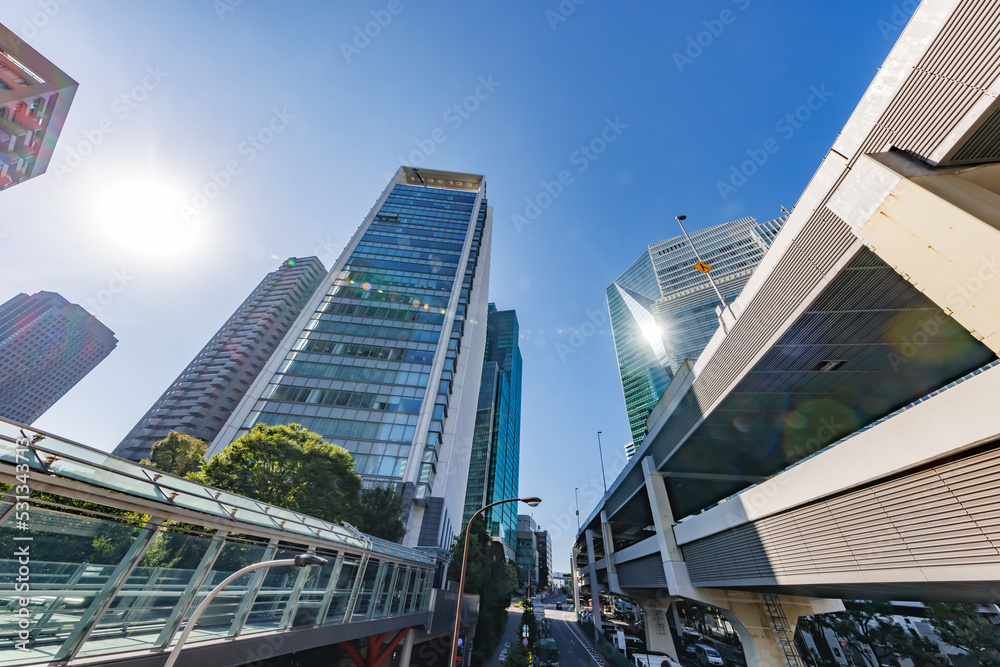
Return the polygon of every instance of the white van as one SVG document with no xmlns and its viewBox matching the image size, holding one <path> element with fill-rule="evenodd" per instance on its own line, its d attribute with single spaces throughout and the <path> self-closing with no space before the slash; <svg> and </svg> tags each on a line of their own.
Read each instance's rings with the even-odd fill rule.
<svg viewBox="0 0 1000 667">
<path fill-rule="evenodd" d="M 674 660 L 668 655 L 660 653 L 636 653 L 632 655 L 632 662 L 639 667 L 682 667 L 679 663 Z"/>
<path fill-rule="evenodd" d="M 700 666 L 721 666 L 725 664 L 721 655 L 714 647 L 703 644 L 695 644 L 695 656 Z"/>
</svg>

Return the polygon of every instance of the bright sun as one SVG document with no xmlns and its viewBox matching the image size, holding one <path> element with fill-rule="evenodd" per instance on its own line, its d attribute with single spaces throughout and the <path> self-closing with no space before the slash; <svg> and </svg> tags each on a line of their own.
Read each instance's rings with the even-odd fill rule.
<svg viewBox="0 0 1000 667">
<path fill-rule="evenodd" d="M 107 242 L 132 255 L 155 257 L 174 257 L 195 248 L 199 240 L 199 225 L 195 222 L 186 222 L 180 212 L 183 196 L 179 190 L 161 181 L 149 179 L 138 179 L 119 182 L 107 188 L 96 200 L 96 215 L 99 228 L 103 231 Z"/>
</svg>

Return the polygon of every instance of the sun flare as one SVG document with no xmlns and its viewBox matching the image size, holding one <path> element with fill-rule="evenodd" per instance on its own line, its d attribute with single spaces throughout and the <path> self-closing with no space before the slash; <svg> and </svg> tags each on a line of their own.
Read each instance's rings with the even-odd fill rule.
<svg viewBox="0 0 1000 667">
<path fill-rule="evenodd" d="M 180 211 L 183 196 L 181 191 L 162 181 L 150 179 L 136 179 L 118 182 L 101 193 L 96 202 L 97 223 L 108 243 L 131 255 L 155 257 L 173 257 L 193 249 L 199 241 L 199 228 L 196 222 L 185 221 Z"/>
</svg>

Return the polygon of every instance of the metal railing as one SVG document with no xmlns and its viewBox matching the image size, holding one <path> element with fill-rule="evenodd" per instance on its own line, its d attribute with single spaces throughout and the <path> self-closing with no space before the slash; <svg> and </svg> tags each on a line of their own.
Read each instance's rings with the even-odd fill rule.
<svg viewBox="0 0 1000 667">
<path fill-rule="evenodd" d="M 328 564 L 312 568 L 259 570 L 238 579 L 211 603 L 190 634 L 189 646 L 204 641 L 426 613 L 430 608 L 435 559 L 428 553 L 366 536 L 350 526 L 338 525 L 181 479 L 17 423 L 0 420 L 0 519 L 0 666 L 72 662 L 105 654 L 164 651 L 175 641 L 194 609 L 215 585 L 247 564 L 311 552 L 327 558 Z"/>
</svg>

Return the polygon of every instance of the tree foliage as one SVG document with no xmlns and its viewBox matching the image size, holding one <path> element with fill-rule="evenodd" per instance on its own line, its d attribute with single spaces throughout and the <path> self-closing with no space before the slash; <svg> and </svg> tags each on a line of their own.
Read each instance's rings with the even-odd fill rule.
<svg viewBox="0 0 1000 667">
<path fill-rule="evenodd" d="M 401 517 L 401 499 L 393 485 L 382 485 L 369 488 L 362 488 L 359 493 L 354 514 L 354 525 L 365 533 L 387 540 L 395 542 L 399 541 L 405 535 L 405 526 Z"/>
<path fill-rule="evenodd" d="M 257 424 L 246 434 L 233 442 L 203 465 L 201 470 L 188 476 L 203 483 L 332 522 L 351 520 L 355 502 L 361 487 L 361 478 L 354 470 L 353 459 L 344 448 L 326 443 L 320 435 L 304 429 L 299 424 L 275 425 Z"/>
<path fill-rule="evenodd" d="M 204 463 L 204 454 L 207 449 L 206 443 L 194 437 L 171 430 L 165 438 L 153 444 L 150 458 L 141 460 L 139 464 L 148 466 L 175 475 L 184 477 L 200 469 Z"/>
<path fill-rule="evenodd" d="M 507 622 L 507 608 L 511 605 L 512 594 L 517 588 L 517 573 L 514 566 L 505 562 L 500 548 L 490 539 L 483 517 L 478 517 L 471 527 L 465 593 L 480 595 L 479 619 L 476 626 L 475 643 L 472 658 L 472 666 L 484 664 L 493 653 L 501 638 Z M 460 577 L 464 544 L 464 533 L 458 539 L 452 549 L 452 558 L 448 573 L 449 580 L 458 581 Z"/>
<path fill-rule="evenodd" d="M 981 667 L 1000 667 L 1000 628 L 994 625 L 978 611 L 977 605 L 964 603 L 928 603 L 927 608 L 927 615 L 937 635 L 943 642 L 964 650 L 968 658 Z"/>
<path fill-rule="evenodd" d="M 804 618 L 799 621 L 800 628 L 822 637 L 823 628 L 830 629 L 838 637 L 865 656 L 867 648 L 876 659 L 878 664 L 893 664 L 900 660 L 909 659 L 922 667 L 946 667 L 950 664 L 946 658 L 938 653 L 937 646 L 929 640 L 912 634 L 889 617 L 893 614 L 891 603 L 872 601 L 845 601 L 846 611 Z M 821 665 L 829 664 L 822 658 L 814 655 L 814 661 Z"/>
<path fill-rule="evenodd" d="M 503 663 L 504 667 L 528 667 L 531 665 L 529 649 L 519 643 L 517 646 L 512 647 Z"/>
</svg>

